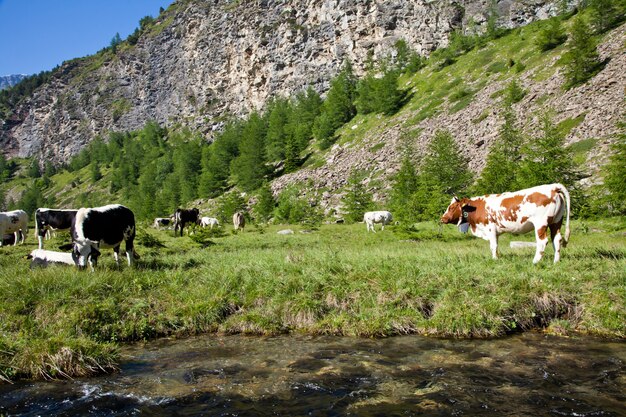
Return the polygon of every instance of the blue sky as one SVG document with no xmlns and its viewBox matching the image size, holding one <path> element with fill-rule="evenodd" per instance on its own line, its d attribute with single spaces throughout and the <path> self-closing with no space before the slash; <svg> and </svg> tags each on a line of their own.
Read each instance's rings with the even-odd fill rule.
<svg viewBox="0 0 626 417">
<path fill-rule="evenodd" d="M 31 74 L 51 69 L 69 59 L 90 55 L 108 45 L 118 31 L 123 40 L 139 26 L 139 20 L 146 15 L 157 16 L 160 7 L 167 8 L 174 0 L 0 0 L 0 75 L 21 74 Z"/>
</svg>

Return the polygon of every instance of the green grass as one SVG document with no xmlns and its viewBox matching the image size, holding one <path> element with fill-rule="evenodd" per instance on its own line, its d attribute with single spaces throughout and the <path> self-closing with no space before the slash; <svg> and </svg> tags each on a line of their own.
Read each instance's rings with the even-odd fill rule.
<svg viewBox="0 0 626 417">
<path fill-rule="evenodd" d="M 137 240 L 151 247 L 137 246 L 141 257 L 135 268 L 115 267 L 110 251 L 104 251 L 96 273 L 64 267 L 30 270 L 25 255 L 36 246 L 31 233 L 25 246 L 0 248 L 0 374 L 6 379 L 79 376 L 115 370 L 119 344 L 170 335 L 179 336 L 210 332 L 259 334 L 264 335 L 293 332 L 381 337 L 411 333 L 450 337 L 492 337 L 534 328 L 565 329 L 580 333 L 622 338 L 626 337 L 625 276 L 626 263 L 625 220 L 614 219 L 606 222 L 574 223 L 572 238 L 559 265 L 551 263 L 551 249 L 540 264 L 532 265 L 533 250 L 509 250 L 509 240 L 533 240 L 533 234 L 517 237 L 505 235 L 501 238 L 501 260 L 491 260 L 487 242 L 461 234 L 453 227 L 424 223 L 407 232 L 394 225 L 383 232 L 366 234 L 364 225 L 326 225 L 310 234 L 301 234 L 299 226 L 275 226 L 233 234 L 228 227 L 223 235 L 211 237 L 212 245 L 198 244 L 188 237 L 174 238 L 171 231 L 153 231 Z M 275 231 L 288 227 L 297 231 L 293 236 L 278 236 Z M 61 242 L 61 236 L 47 245 L 52 248 Z"/>
</svg>

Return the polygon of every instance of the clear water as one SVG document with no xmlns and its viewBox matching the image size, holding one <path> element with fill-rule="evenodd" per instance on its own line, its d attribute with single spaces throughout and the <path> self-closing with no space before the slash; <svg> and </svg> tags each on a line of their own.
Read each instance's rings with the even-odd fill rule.
<svg viewBox="0 0 626 417">
<path fill-rule="evenodd" d="M 626 416 L 626 343 L 585 338 L 562 338 L 530 333 L 494 340 L 446 340 L 409 336 L 375 340 L 341 337 L 286 336 L 266 338 L 239 336 L 205 336 L 182 340 L 163 340 L 125 349 L 121 372 L 108 376 L 70 381 L 32 382 L 0 386 L 0 415 L 68 415 L 121 416 L 133 415 L 180 416 L 256 416 L 260 415 L 319 416 L 391 416 L 414 415 L 441 416 Z"/>
</svg>

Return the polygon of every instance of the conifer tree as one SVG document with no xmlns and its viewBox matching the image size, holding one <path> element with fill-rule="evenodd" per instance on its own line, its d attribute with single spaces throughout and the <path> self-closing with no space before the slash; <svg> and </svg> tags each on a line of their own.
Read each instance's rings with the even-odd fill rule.
<svg viewBox="0 0 626 417">
<path fill-rule="evenodd" d="M 343 197 L 344 209 L 346 213 L 346 217 L 349 221 L 354 222 L 361 221 L 365 212 L 369 211 L 373 206 L 372 194 L 366 190 L 365 186 L 362 184 L 363 174 L 353 170 L 348 179 L 348 183 L 345 196 Z"/>
<path fill-rule="evenodd" d="M 254 212 L 258 220 L 263 222 L 267 222 L 271 217 L 276 206 L 276 201 L 272 193 L 269 183 L 265 182 L 259 189 L 257 196 L 257 202 L 254 207 Z"/>
<path fill-rule="evenodd" d="M 563 59 L 566 64 L 565 70 L 566 82 L 565 87 L 570 88 L 583 83 L 594 76 L 601 68 L 601 62 L 596 48 L 596 44 L 593 38 L 589 27 L 583 17 L 577 15 L 571 28 L 571 37 L 568 50 L 564 55 Z"/>
<path fill-rule="evenodd" d="M 605 179 L 605 184 L 609 193 L 608 199 L 612 210 L 611 211 L 617 214 L 626 215 L 626 121 L 620 125 L 621 131 L 611 149 L 612 151 L 609 163 L 605 167 L 606 176 Z"/>
<path fill-rule="evenodd" d="M 527 188 L 539 185 L 553 183 L 560 183 L 568 187 L 572 187 L 578 178 L 578 174 L 571 149 L 565 146 L 565 138 L 552 121 L 548 114 L 542 116 L 542 135 L 528 142 L 522 149 L 522 160 L 518 172 L 518 179 L 520 188 Z"/>
<path fill-rule="evenodd" d="M 399 171 L 395 174 L 392 180 L 392 186 L 389 204 L 394 217 L 402 223 L 408 224 L 417 220 L 420 213 L 414 206 L 414 196 L 419 187 L 419 178 L 417 172 L 417 168 L 414 161 L 413 153 L 405 149 Z"/>
<path fill-rule="evenodd" d="M 258 188 L 266 178 L 268 171 L 266 164 L 265 146 L 266 126 L 265 122 L 258 113 L 253 113 L 249 118 L 243 127 L 241 140 L 239 144 L 239 156 L 232 161 L 230 172 L 236 183 L 240 186 L 242 190 L 249 192 Z"/>
<path fill-rule="evenodd" d="M 623 1 L 621 5 L 622 10 L 620 10 L 620 4 L 615 0 L 589 0 L 589 4 L 591 24 L 596 34 L 600 34 L 609 30 L 616 26 L 620 21 L 624 19 L 624 7 L 626 5 Z"/>
<path fill-rule="evenodd" d="M 325 150 L 332 142 L 334 132 L 341 126 L 353 118 L 356 113 L 356 108 L 354 102 L 356 95 L 356 78 L 354 75 L 351 63 L 347 60 L 342 70 L 337 77 L 333 79 L 325 101 L 322 106 L 322 110 L 320 115 L 316 120 L 313 133 L 320 142 L 320 147 Z"/>
<path fill-rule="evenodd" d="M 560 17 L 557 16 L 549 19 L 548 23 L 539 33 L 535 43 L 540 51 L 544 52 L 552 49 L 564 43 L 567 39 L 567 35 L 562 25 Z"/>
<path fill-rule="evenodd" d="M 222 133 L 216 139 L 202 154 L 202 169 L 199 186 L 200 196 L 215 197 L 225 191 L 228 187 L 228 181 L 230 174 L 230 164 L 239 154 L 239 142 L 242 132 L 242 123 L 233 123 L 227 125 Z"/>
<path fill-rule="evenodd" d="M 28 172 L 28 176 L 31 178 L 40 178 L 41 176 L 41 172 L 40 170 L 38 161 L 35 159 L 33 159 L 30 164 L 29 167 Z"/>
<path fill-rule="evenodd" d="M 516 127 L 516 121 L 515 116 L 511 108 L 507 107 L 504 112 L 504 123 L 499 130 L 499 134 L 495 142 L 491 147 L 486 159 L 486 164 L 475 187 L 477 192 L 486 194 L 499 193 L 510 191 L 520 188 L 517 183 L 518 168 L 521 160 L 521 149 L 523 142 L 522 134 Z"/>
<path fill-rule="evenodd" d="M 428 218 L 436 218 L 449 203 L 452 196 L 466 194 L 472 181 L 473 176 L 468 166 L 468 162 L 462 151 L 458 147 L 453 137 L 449 131 L 439 130 L 435 134 L 428 147 L 420 169 L 420 184 L 417 195 L 421 200 L 425 201 L 424 214 Z"/>
<path fill-rule="evenodd" d="M 291 109 L 287 100 L 281 99 L 277 99 L 272 103 L 270 104 L 268 112 L 269 114 L 266 141 L 266 152 L 268 161 L 277 161 L 285 158 L 285 150 L 287 139 L 287 129 L 289 113 Z"/>
</svg>

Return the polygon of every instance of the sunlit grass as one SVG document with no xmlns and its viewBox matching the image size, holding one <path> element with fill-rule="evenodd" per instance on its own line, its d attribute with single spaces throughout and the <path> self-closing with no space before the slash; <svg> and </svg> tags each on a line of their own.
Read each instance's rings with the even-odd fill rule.
<svg viewBox="0 0 626 417">
<path fill-rule="evenodd" d="M 26 245 L 0 249 L 0 374 L 7 378 L 82 375 L 114 369 L 118 343 L 174 335 L 182 336 L 215 331 L 230 333 L 267 334 L 297 332 L 378 337 L 410 333 L 459 337 L 490 337 L 533 328 L 563 329 L 608 337 L 625 337 L 626 251 L 624 220 L 607 222 L 575 223 L 572 239 L 559 264 L 552 264 L 550 249 L 540 264 L 532 265 L 533 250 L 512 250 L 508 245 L 511 240 L 533 240 L 533 235 L 501 237 L 501 260 L 491 260 L 487 242 L 464 235 L 449 226 L 442 229 L 431 223 L 418 224 L 416 231 L 402 232 L 399 226 L 388 227 L 383 233 L 367 234 L 363 225 L 324 225 L 318 230 L 304 235 L 300 226 L 287 226 L 297 233 L 287 236 L 277 235 L 280 225 L 234 235 L 228 228 L 222 237 L 210 238 L 214 244 L 202 247 L 188 237 L 174 238 L 171 231 L 149 232 L 164 248 L 137 247 L 141 257 L 135 268 L 116 267 L 110 251 L 104 251 L 96 273 L 64 267 L 31 270 L 24 256 L 37 245 L 31 235 Z M 64 239 L 61 235 L 47 246 L 52 248 Z"/>
</svg>

